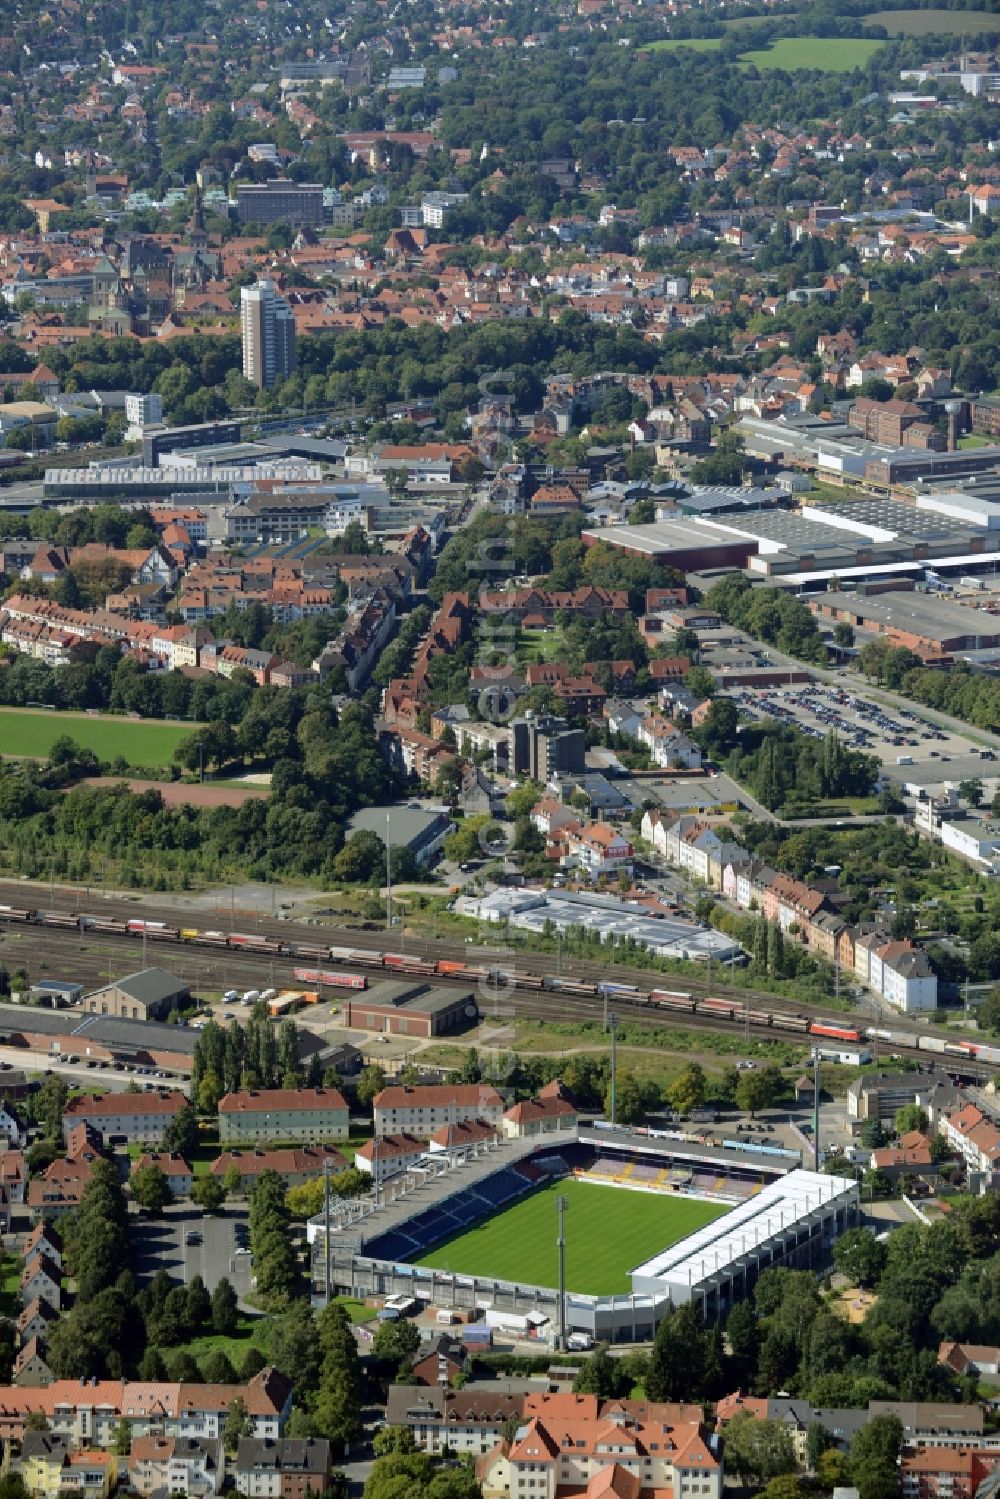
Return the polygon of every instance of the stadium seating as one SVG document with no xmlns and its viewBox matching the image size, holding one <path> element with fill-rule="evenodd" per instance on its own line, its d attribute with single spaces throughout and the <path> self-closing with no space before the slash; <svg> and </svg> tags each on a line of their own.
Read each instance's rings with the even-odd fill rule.
<svg viewBox="0 0 1000 1499">
<path fill-rule="evenodd" d="M 701 1170 L 672 1160 L 669 1150 L 657 1158 L 630 1159 L 627 1155 L 595 1155 L 589 1150 L 569 1147 L 563 1156 L 545 1157 L 547 1170 L 531 1159 L 500 1169 L 464 1187 L 445 1200 L 422 1209 L 397 1228 L 377 1235 L 365 1243 L 364 1254 L 373 1258 L 400 1261 L 416 1260 L 437 1244 L 462 1232 L 531 1191 L 533 1186 L 553 1178 L 555 1163 L 560 1160 L 565 1171 L 598 1182 L 628 1184 L 666 1193 L 682 1191 L 738 1200 L 748 1199 L 761 1190 L 762 1181 L 742 1178 L 705 1163 Z"/>
</svg>

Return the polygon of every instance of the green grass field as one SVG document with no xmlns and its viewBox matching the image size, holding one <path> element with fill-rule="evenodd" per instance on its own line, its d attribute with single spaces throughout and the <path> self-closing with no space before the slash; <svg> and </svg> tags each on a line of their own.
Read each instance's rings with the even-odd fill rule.
<svg viewBox="0 0 1000 1499">
<path fill-rule="evenodd" d="M 760 70 L 777 69 L 792 71 L 813 69 L 819 71 L 845 73 L 864 66 L 885 43 L 875 40 L 808 37 L 779 38 L 771 47 L 744 53 L 740 59 L 742 65 L 754 64 Z"/>
<path fill-rule="evenodd" d="M 892 36 L 918 36 L 938 34 L 951 35 L 973 35 L 1000 31 L 1000 15 L 980 10 L 914 9 L 895 11 L 878 11 L 862 17 L 865 24 L 882 26 Z"/>
<path fill-rule="evenodd" d="M 46 758 L 55 740 L 66 735 L 83 748 L 91 750 L 104 760 L 113 760 L 121 754 L 131 765 L 156 767 L 168 765 L 179 742 L 191 735 L 197 725 L 150 720 L 136 720 L 114 717 L 92 717 L 82 714 L 2 708 L 0 712 L 0 755 Z"/>
<path fill-rule="evenodd" d="M 697 51 L 710 51 L 717 50 L 721 44 L 721 38 L 697 38 L 685 39 L 660 39 L 639 49 L 644 52 L 653 51 L 670 51 L 682 48 Z"/>
<path fill-rule="evenodd" d="M 562 1193 L 570 1202 L 566 1218 L 566 1278 L 568 1291 L 586 1295 L 625 1294 L 631 1289 L 629 1272 L 643 1261 L 728 1211 L 720 1204 L 561 1179 L 549 1184 L 485 1222 L 442 1243 L 417 1263 L 422 1266 L 549 1287 L 557 1285 L 557 1215 L 554 1200 Z"/>
<path fill-rule="evenodd" d="M 546 629 L 527 629 L 520 632 L 517 641 L 516 652 L 518 661 L 523 664 L 545 663 L 565 659 L 565 640 L 561 627 L 554 626 Z"/>
</svg>

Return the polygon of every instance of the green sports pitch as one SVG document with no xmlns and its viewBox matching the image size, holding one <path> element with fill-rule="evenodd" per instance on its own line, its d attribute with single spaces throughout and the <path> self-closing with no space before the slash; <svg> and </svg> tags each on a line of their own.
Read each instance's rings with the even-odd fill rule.
<svg viewBox="0 0 1000 1499">
<path fill-rule="evenodd" d="M 564 1194 L 569 1204 L 566 1216 L 566 1290 L 580 1295 L 605 1296 L 630 1292 L 630 1270 L 730 1210 L 726 1205 L 683 1197 L 586 1183 L 570 1179 L 551 1182 L 527 1198 L 442 1243 L 416 1262 L 419 1266 L 552 1288 L 558 1284 L 556 1198 Z"/>
<path fill-rule="evenodd" d="M 109 715 L 91 716 L 83 713 L 0 708 L 0 756 L 46 758 L 56 740 L 63 736 L 71 737 L 81 748 L 92 750 L 99 758 L 110 761 L 121 755 L 130 765 L 141 767 L 165 767 L 171 763 L 176 745 L 196 731 L 198 724 L 149 720 L 137 720 Z"/>
</svg>

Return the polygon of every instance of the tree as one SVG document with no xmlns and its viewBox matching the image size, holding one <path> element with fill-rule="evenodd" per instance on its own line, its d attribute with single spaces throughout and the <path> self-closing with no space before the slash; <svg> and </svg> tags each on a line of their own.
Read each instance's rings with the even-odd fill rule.
<svg viewBox="0 0 1000 1499">
<path fill-rule="evenodd" d="M 851 1453 L 852 1463 L 875 1462 L 895 1468 L 898 1461 L 904 1433 L 903 1427 L 898 1415 L 876 1415 L 857 1432 L 852 1442 Z"/>
<path fill-rule="evenodd" d="M 726 1335 L 730 1348 L 730 1358 L 733 1369 L 732 1388 L 745 1388 L 751 1381 L 756 1368 L 759 1343 L 759 1331 L 756 1313 L 752 1301 L 745 1300 L 736 1302 L 729 1314 L 726 1324 Z"/>
<path fill-rule="evenodd" d="M 225 1350 L 217 1349 L 208 1354 L 202 1363 L 201 1368 L 204 1381 L 211 1384 L 232 1384 L 237 1383 L 237 1373 Z"/>
<path fill-rule="evenodd" d="M 238 1313 L 238 1303 L 235 1291 L 229 1279 L 224 1276 L 218 1283 L 212 1295 L 211 1310 L 212 1329 L 215 1333 L 224 1336 L 232 1336 L 236 1329 Z"/>
<path fill-rule="evenodd" d="M 225 1201 L 226 1193 L 224 1185 L 217 1177 L 208 1174 L 195 1178 L 191 1193 L 192 1201 L 204 1211 L 213 1215 L 219 1211 Z"/>
<path fill-rule="evenodd" d="M 712 759 L 723 759 L 737 744 L 738 716 L 735 703 L 728 697 L 716 696 L 713 700 L 706 716 L 695 735 L 704 749 Z"/>
<path fill-rule="evenodd" d="M 761 1492 L 761 1499 L 803 1499 L 806 1495 L 811 1493 L 811 1489 L 796 1474 L 782 1474 L 770 1480 Z"/>
<path fill-rule="evenodd" d="M 161 1353 L 157 1348 L 149 1347 L 145 1352 L 139 1365 L 139 1380 L 152 1382 L 163 1381 L 167 1379 L 167 1368 Z"/>
<path fill-rule="evenodd" d="M 223 1443 L 227 1455 L 235 1455 L 240 1439 L 251 1434 L 253 1428 L 245 1403 L 241 1397 L 236 1397 L 229 1405 L 223 1431 Z"/>
<path fill-rule="evenodd" d="M 157 1165 L 151 1163 L 137 1168 L 131 1175 L 129 1184 L 133 1199 L 145 1210 L 154 1214 L 160 1214 L 172 1200 L 173 1196 L 169 1182 L 163 1170 Z"/>
<path fill-rule="evenodd" d="M 372 1063 L 363 1068 L 357 1080 L 356 1093 L 359 1104 L 365 1107 L 370 1107 L 377 1094 L 383 1090 L 386 1085 L 386 1074 L 384 1069 L 379 1063 Z"/>
<path fill-rule="evenodd" d="M 833 1257 L 837 1269 L 857 1285 L 870 1288 L 876 1285 L 885 1268 L 887 1257 L 886 1247 L 866 1228 L 857 1227 L 847 1230 L 834 1245 Z"/>
<path fill-rule="evenodd" d="M 244 1355 L 239 1368 L 239 1382 L 246 1383 L 267 1366 L 267 1360 L 262 1352 L 256 1346 L 250 1346 Z"/>
<path fill-rule="evenodd" d="M 198 1108 L 204 1115 L 213 1116 L 217 1114 L 219 1101 L 223 1095 L 223 1087 L 219 1077 L 215 1071 L 210 1069 L 204 1073 L 198 1084 L 197 1091 Z"/>
<path fill-rule="evenodd" d="M 321 1373 L 313 1411 L 317 1432 L 333 1442 L 349 1444 L 361 1431 L 361 1371 L 357 1348 L 350 1322 L 343 1307 L 332 1302 L 319 1315 L 317 1320 Z"/>
<path fill-rule="evenodd" d="M 305 1298 L 292 1303 L 286 1312 L 272 1319 L 267 1334 L 267 1353 L 270 1361 L 290 1379 L 299 1399 L 310 1400 L 317 1386 L 320 1370 L 319 1338 L 316 1317 Z"/>
<path fill-rule="evenodd" d="M 666 1097 L 669 1104 L 679 1113 L 686 1116 L 704 1104 L 706 1095 L 706 1077 L 703 1069 L 699 1063 L 688 1063 L 667 1086 Z"/>
<path fill-rule="evenodd" d="M 770 1106 L 774 1099 L 773 1085 L 764 1068 L 742 1073 L 736 1088 L 736 1106 L 753 1117 L 757 1110 Z"/>
<path fill-rule="evenodd" d="M 840 649 L 852 649 L 855 644 L 855 632 L 853 626 L 847 621 L 839 621 L 834 625 L 833 636 L 834 642 Z"/>
<path fill-rule="evenodd" d="M 894 1124 L 897 1135 L 903 1135 L 914 1131 L 925 1133 L 928 1127 L 928 1118 L 926 1113 L 919 1105 L 909 1104 L 901 1107 L 895 1112 Z"/>
<path fill-rule="evenodd" d="M 972 808 L 977 808 L 982 802 L 984 789 L 982 780 L 978 778 L 967 778 L 959 781 L 958 790 L 959 796 Z"/>
<path fill-rule="evenodd" d="M 62 1076 L 56 1073 L 44 1079 L 33 1100 L 34 1112 L 46 1139 L 57 1141 L 62 1138 L 62 1121 L 68 1098 L 68 1086 Z"/>
<path fill-rule="evenodd" d="M 903 1428 L 900 1419 L 893 1415 L 875 1417 L 857 1433 L 852 1443 L 851 1456 L 852 1475 L 862 1499 L 893 1499 L 898 1492 L 898 1459 L 902 1442 Z"/>
<path fill-rule="evenodd" d="M 783 1423 L 766 1419 L 759 1419 L 745 1412 L 738 1412 L 727 1424 L 725 1430 L 726 1464 L 746 1483 L 759 1487 L 782 1475 L 793 1473 L 797 1465 L 793 1442 L 789 1428 Z"/>
<path fill-rule="evenodd" d="M 384 1321 L 379 1325 L 373 1340 L 372 1351 L 375 1358 L 393 1366 L 394 1377 L 398 1377 L 403 1366 L 408 1366 L 420 1345 L 420 1332 L 412 1321 L 401 1319 Z"/>
<path fill-rule="evenodd" d="M 701 1390 L 705 1373 L 706 1347 L 705 1326 L 700 1308 L 693 1302 L 687 1302 L 669 1311 L 658 1325 L 654 1339 L 646 1382 L 647 1397 L 654 1401 L 676 1401 L 697 1396 Z"/>
<path fill-rule="evenodd" d="M 600 1342 L 580 1369 L 573 1386 L 574 1393 L 593 1394 L 603 1398 L 612 1398 L 619 1394 L 621 1384 L 619 1362 L 611 1357 L 606 1343 Z"/>
<path fill-rule="evenodd" d="M 617 1122 L 625 1124 L 637 1123 L 644 1119 L 659 1102 L 659 1091 L 656 1084 L 650 1079 L 639 1078 L 634 1072 L 626 1071 L 618 1075 L 615 1098 Z M 609 1080 L 604 1105 L 607 1116 L 611 1113 L 610 1079 Z"/>
<path fill-rule="evenodd" d="M 186 1101 L 165 1127 L 163 1137 L 163 1147 L 165 1151 L 179 1155 L 185 1159 L 190 1159 L 197 1151 L 199 1143 L 199 1132 L 197 1119 L 194 1110 L 188 1101 Z"/>
<path fill-rule="evenodd" d="M 834 1438 L 831 1432 L 819 1420 L 810 1422 L 806 1435 L 806 1457 L 807 1467 L 814 1472 L 823 1453 L 834 1445 Z"/>
<path fill-rule="evenodd" d="M 193 1331 L 200 1331 L 206 1328 L 211 1319 L 212 1304 L 210 1295 L 200 1274 L 196 1274 L 189 1283 L 186 1289 L 186 1312 L 188 1324 Z"/>
</svg>

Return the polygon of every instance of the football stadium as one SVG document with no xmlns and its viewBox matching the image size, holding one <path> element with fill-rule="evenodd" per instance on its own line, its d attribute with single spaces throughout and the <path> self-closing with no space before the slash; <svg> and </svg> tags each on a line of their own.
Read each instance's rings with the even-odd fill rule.
<svg viewBox="0 0 1000 1499">
<path fill-rule="evenodd" d="M 804 1170 L 796 1153 L 734 1140 L 711 1144 L 695 1136 L 630 1132 L 598 1124 L 580 1126 L 572 1138 L 505 1140 L 449 1157 L 429 1156 L 420 1166 L 387 1183 L 366 1203 L 338 1203 L 331 1217 L 328 1249 L 324 1216 L 309 1223 L 315 1291 L 358 1296 L 399 1296 L 468 1315 L 489 1311 L 548 1336 L 559 1326 L 559 1220 L 565 1225 L 565 1329 L 612 1342 L 646 1342 L 670 1306 L 696 1300 L 708 1321 L 724 1319 L 732 1305 L 748 1295 L 761 1272 L 774 1264 L 820 1269 L 838 1236 L 859 1221 L 859 1191 L 855 1181 Z"/>
</svg>

